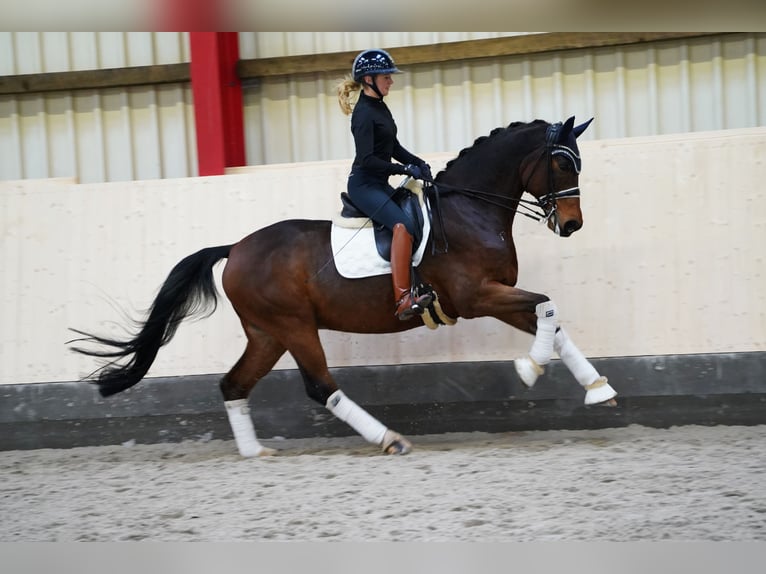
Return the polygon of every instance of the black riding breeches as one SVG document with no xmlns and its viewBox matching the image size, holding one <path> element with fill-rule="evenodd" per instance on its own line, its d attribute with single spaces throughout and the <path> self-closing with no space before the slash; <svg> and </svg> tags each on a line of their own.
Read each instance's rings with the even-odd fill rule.
<svg viewBox="0 0 766 574">
<path fill-rule="evenodd" d="M 412 235 L 416 234 L 415 223 L 390 197 L 396 192 L 386 181 L 357 172 L 352 172 L 348 177 L 347 190 L 353 204 L 362 211 L 375 222 L 380 224 L 391 230 L 398 223 L 404 224 L 408 232 Z"/>
</svg>

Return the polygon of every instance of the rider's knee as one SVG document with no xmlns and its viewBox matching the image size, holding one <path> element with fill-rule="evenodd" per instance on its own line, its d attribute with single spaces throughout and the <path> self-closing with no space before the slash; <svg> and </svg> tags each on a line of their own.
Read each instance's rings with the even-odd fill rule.
<svg viewBox="0 0 766 574">
<path fill-rule="evenodd" d="M 416 235 L 417 231 L 413 222 L 409 221 L 402 221 L 407 231 L 410 235 L 414 237 Z"/>
</svg>

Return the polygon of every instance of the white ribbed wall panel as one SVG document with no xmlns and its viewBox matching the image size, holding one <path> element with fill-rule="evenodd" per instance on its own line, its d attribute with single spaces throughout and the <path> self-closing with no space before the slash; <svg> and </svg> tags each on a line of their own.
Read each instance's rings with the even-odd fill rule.
<svg viewBox="0 0 766 574">
<path fill-rule="evenodd" d="M 180 32 L 0 32 L 0 75 L 10 75 L 111 68 L 181 63 L 190 61 L 188 33 Z"/>
<path fill-rule="evenodd" d="M 185 177 L 196 173 L 196 148 L 191 90 L 189 84 L 169 85 L 162 86 L 46 93 L 40 95 L 0 96 L 0 179 L 30 179 L 56 177 L 73 177 L 83 182 L 120 181 L 138 179 Z M 188 33 L 108 32 L 1 32 L 0 40 L 0 75 L 11 75 L 180 63 L 189 61 Z"/>
<path fill-rule="evenodd" d="M 395 84 L 387 100 L 397 120 L 403 145 L 418 153 L 457 151 L 498 126 L 515 121 L 539 118 L 554 121 L 573 115 L 583 119 L 593 116 L 597 119 L 585 137 L 595 139 L 655 135 L 762 126 L 766 115 L 766 34 L 753 34 L 746 37 L 668 41 L 649 47 L 642 45 L 492 59 L 463 64 L 426 65 L 406 67 L 406 73 L 395 77 Z M 339 110 L 333 88 L 342 75 L 312 75 L 287 79 L 268 79 L 245 89 L 246 143 L 248 165 L 346 158 L 354 155 L 348 120 Z"/>
<path fill-rule="evenodd" d="M 432 65 L 409 66 L 397 80 L 387 100 L 398 121 L 402 143 L 416 153 L 456 152 L 499 125 L 537 118 L 553 121 L 575 115 L 582 120 L 594 115 L 596 120 L 584 137 L 594 139 L 645 136 L 762 126 L 766 120 L 766 33 L 751 33 L 611 48 L 603 48 Z M 82 183 L 193 176 L 197 174 L 193 103 L 189 84 L 149 88 L 112 89 L 0 97 L 0 180 L 74 176 Z M 342 159 L 354 155 L 347 118 L 340 113 L 333 88 L 341 73 L 272 78 L 247 84 L 244 91 L 246 155 L 248 165 Z M 185 62 L 189 60 L 188 34 L 123 32 L 43 33 L 0 32 L 0 75 Z M 240 33 L 241 58 L 269 57 L 361 49 L 368 46 L 392 47 L 497 37 L 514 33 L 268 33 Z"/>
<path fill-rule="evenodd" d="M 244 59 L 316 54 L 367 49 L 373 47 L 387 49 L 399 47 L 434 44 L 461 41 L 497 38 L 530 34 L 529 32 L 240 32 L 240 56 Z"/>
<path fill-rule="evenodd" d="M 196 147 L 191 89 L 188 84 L 167 84 L 160 87 L 101 90 L 83 90 L 16 97 L 0 96 L 0 179 L 32 179 L 56 177 L 73 177 L 83 182 L 96 182 L 196 176 Z"/>
</svg>

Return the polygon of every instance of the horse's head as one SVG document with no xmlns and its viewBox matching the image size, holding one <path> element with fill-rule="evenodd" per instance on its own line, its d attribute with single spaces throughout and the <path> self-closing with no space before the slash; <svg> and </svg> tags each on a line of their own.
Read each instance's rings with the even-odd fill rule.
<svg viewBox="0 0 766 574">
<path fill-rule="evenodd" d="M 573 115 L 563 123 L 551 124 L 547 126 L 543 151 L 537 150 L 529 154 L 521 164 L 521 173 L 525 191 L 534 196 L 544 213 L 544 219 L 551 230 L 563 237 L 567 237 L 581 228 L 583 223 L 579 199 L 580 193 L 578 182 L 581 169 L 581 160 L 576 140 L 592 122 L 593 118 L 575 127 Z"/>
</svg>

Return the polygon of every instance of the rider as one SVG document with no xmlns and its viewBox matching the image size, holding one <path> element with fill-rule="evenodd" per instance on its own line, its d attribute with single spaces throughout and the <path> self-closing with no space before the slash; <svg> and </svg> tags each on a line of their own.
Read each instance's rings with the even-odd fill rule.
<svg viewBox="0 0 766 574">
<path fill-rule="evenodd" d="M 347 184 L 348 193 L 354 205 L 376 222 L 391 230 L 393 234 L 390 259 L 396 309 L 395 313 L 402 321 L 422 313 L 434 297 L 429 293 L 414 297 L 412 291 L 412 263 L 414 224 L 396 202 L 389 200 L 394 191 L 388 182 L 389 176 L 400 174 L 427 181 L 432 181 L 431 169 L 426 162 L 404 148 L 397 139 L 397 127 L 390 111 L 383 99 L 388 94 L 393 81 L 392 74 L 400 73 L 389 53 L 381 49 L 371 49 L 360 52 L 353 61 L 352 74 L 337 86 L 340 107 L 346 115 L 351 115 L 351 130 L 355 145 L 355 156 Z M 356 104 L 351 102 L 355 91 L 360 91 Z M 391 158 L 402 163 L 392 163 Z"/>
</svg>

